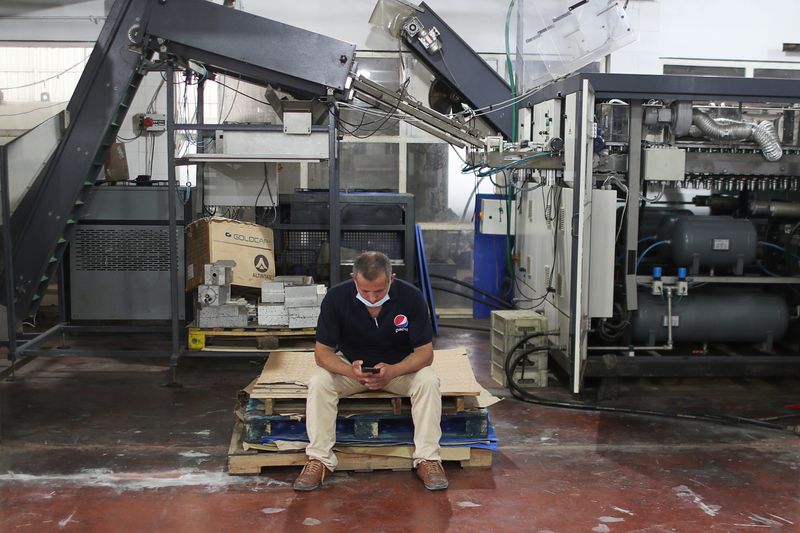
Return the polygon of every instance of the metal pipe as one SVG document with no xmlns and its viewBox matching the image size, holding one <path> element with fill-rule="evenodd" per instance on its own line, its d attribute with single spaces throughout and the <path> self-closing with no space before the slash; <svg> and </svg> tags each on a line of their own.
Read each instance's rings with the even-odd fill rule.
<svg viewBox="0 0 800 533">
<path fill-rule="evenodd" d="M 588 347 L 588 350 L 593 351 L 606 351 L 610 350 L 631 351 L 654 350 L 672 350 L 674 346 L 670 345 L 662 345 L 658 346 L 592 346 Z"/>
<path fill-rule="evenodd" d="M 169 240 L 170 268 L 170 299 L 172 339 L 172 353 L 169 365 L 174 367 L 180 354 L 179 312 L 179 292 L 178 281 L 176 205 L 177 198 L 176 191 L 177 185 L 175 171 L 174 153 L 175 149 L 174 130 L 174 85 L 173 66 L 170 62 L 167 66 L 166 74 L 167 82 L 167 105 L 166 120 L 168 188 Z"/>
<path fill-rule="evenodd" d="M 340 182 L 338 163 L 338 149 L 336 121 L 336 110 L 335 105 L 331 104 L 329 112 L 329 123 L 328 127 L 329 143 L 329 220 L 329 267 L 330 285 L 332 286 L 339 282 L 341 277 L 340 266 L 341 223 L 340 200 L 339 192 Z"/>
<path fill-rule="evenodd" d="M 10 222 L 11 218 L 9 182 L 8 152 L 5 146 L 0 146 L 0 201 L 2 201 L 2 219 L 3 225 L 2 229 L 5 283 L 8 344 L 8 358 L 12 363 L 12 369 L 17 356 L 16 329 L 16 311 L 14 293 L 14 272 L 13 252 Z"/>
<path fill-rule="evenodd" d="M 671 287 L 666 288 L 667 296 L 667 330 L 668 334 L 667 343 L 668 349 L 672 349 L 673 343 L 673 336 L 672 309 L 672 305 L 673 291 Z"/>
</svg>

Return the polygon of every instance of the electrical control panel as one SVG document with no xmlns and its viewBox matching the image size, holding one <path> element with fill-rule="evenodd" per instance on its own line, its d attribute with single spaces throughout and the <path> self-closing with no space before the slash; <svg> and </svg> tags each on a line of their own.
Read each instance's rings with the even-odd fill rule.
<svg viewBox="0 0 800 533">
<path fill-rule="evenodd" d="M 482 202 L 482 208 L 479 214 L 480 218 L 480 232 L 484 234 L 493 235 L 504 235 L 508 233 L 513 235 L 515 231 L 515 219 L 514 215 L 515 209 L 515 201 L 510 202 L 510 211 L 508 202 L 505 200 L 494 200 L 484 199 Z"/>
</svg>

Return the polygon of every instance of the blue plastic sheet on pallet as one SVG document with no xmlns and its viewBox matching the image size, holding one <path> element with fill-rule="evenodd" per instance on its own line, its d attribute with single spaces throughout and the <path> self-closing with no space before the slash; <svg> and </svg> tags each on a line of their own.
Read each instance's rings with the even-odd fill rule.
<svg viewBox="0 0 800 533">
<path fill-rule="evenodd" d="M 472 439 L 444 438 L 440 440 L 440 447 L 467 447 L 494 451 L 498 449 L 498 440 L 493 425 L 489 421 L 487 437 L 484 439 Z M 362 440 L 342 440 L 337 436 L 337 444 L 359 445 L 370 446 L 414 446 L 413 439 L 392 441 L 370 440 L 366 441 Z M 279 435 L 263 436 L 257 444 L 269 444 L 280 441 L 303 442 L 308 442 L 307 435 L 302 437 L 294 435 L 283 436 Z"/>
<path fill-rule="evenodd" d="M 374 413 L 367 413 L 336 418 L 337 443 L 348 444 L 363 444 L 373 446 L 404 445 L 413 445 L 413 421 L 410 414 Z M 263 402 L 256 399 L 250 399 L 244 413 L 244 441 L 255 444 L 267 444 L 278 441 L 308 442 L 308 437 L 306 431 L 304 417 L 283 415 L 266 415 L 263 410 Z M 442 415 L 442 438 L 440 442 L 442 446 L 467 446 L 493 450 L 496 449 L 497 439 L 485 408 L 477 410 Z"/>
</svg>

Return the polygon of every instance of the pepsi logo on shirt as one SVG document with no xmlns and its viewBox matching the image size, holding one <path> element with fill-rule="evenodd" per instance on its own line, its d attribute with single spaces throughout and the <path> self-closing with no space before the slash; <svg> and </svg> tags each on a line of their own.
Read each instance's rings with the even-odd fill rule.
<svg viewBox="0 0 800 533">
<path fill-rule="evenodd" d="M 409 323 L 408 318 L 404 314 L 399 314 L 394 317 L 395 333 L 406 331 L 407 333 Z"/>
</svg>

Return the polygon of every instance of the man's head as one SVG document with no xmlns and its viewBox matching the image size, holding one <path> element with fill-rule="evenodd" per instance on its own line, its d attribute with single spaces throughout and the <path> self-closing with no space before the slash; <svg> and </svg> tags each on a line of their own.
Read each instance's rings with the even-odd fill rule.
<svg viewBox="0 0 800 533">
<path fill-rule="evenodd" d="M 364 299 L 372 303 L 378 302 L 384 298 L 388 292 L 391 282 L 395 279 L 389 258 L 385 254 L 378 252 L 364 252 L 355 260 L 351 276 L 354 280 L 358 291 Z"/>
</svg>

